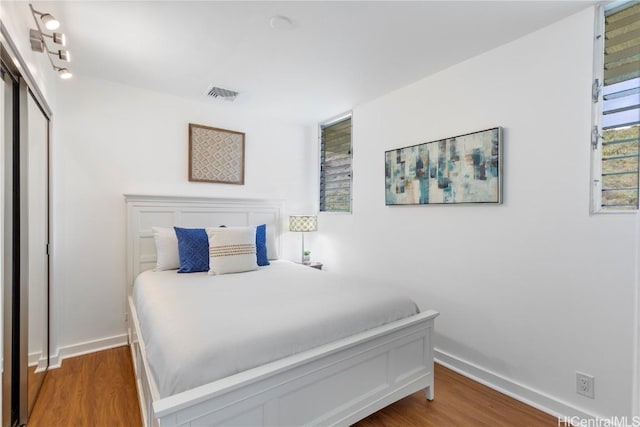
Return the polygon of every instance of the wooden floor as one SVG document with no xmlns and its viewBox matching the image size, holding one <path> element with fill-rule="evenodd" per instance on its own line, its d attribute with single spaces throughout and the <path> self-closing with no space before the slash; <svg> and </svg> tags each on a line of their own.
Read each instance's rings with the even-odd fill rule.
<svg viewBox="0 0 640 427">
<path fill-rule="evenodd" d="M 357 427 L 393 427 L 418 426 L 425 427 L 456 426 L 473 427 L 480 426 L 503 427 L 525 426 L 530 427 L 543 427 L 558 426 L 557 418 L 538 410 L 436 364 L 435 369 L 435 400 L 427 401 L 423 391 L 415 393 L 375 413 L 356 424 Z"/>
<path fill-rule="evenodd" d="M 37 372 L 36 371 L 37 366 L 33 366 L 27 368 L 27 393 L 28 409 L 30 412 L 33 408 L 36 398 L 41 386 L 42 381 L 43 381 L 46 373 L 45 371 Z"/>
<path fill-rule="evenodd" d="M 113 349 L 65 360 L 61 368 L 52 370 L 48 373 L 28 424 L 29 427 L 54 427 L 58 426 L 101 427 L 121 426 L 132 427 L 141 425 L 131 361 L 128 346 Z M 401 400 L 357 423 L 356 427 L 455 426 L 471 427 L 480 426 L 508 426 L 549 427 L 558 425 L 557 419 L 457 374 L 436 364 L 435 377 L 435 401 L 427 401 L 422 391 Z"/>
<path fill-rule="evenodd" d="M 141 421 L 130 354 L 128 347 L 121 347 L 64 360 L 62 367 L 48 372 L 28 423 L 28 427 L 55 427 L 59 426 L 98 427 L 135 427 L 141 425 Z"/>
</svg>

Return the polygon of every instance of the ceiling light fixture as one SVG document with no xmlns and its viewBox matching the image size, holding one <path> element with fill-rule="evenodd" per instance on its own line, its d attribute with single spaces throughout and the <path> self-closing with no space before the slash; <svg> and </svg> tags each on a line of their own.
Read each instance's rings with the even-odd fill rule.
<svg viewBox="0 0 640 427">
<path fill-rule="evenodd" d="M 68 79 L 72 77 L 72 73 L 66 68 L 55 67 L 56 70 L 58 71 L 60 78 L 64 79 Z"/>
<path fill-rule="evenodd" d="M 59 29 L 60 23 L 50 14 L 37 11 L 29 4 L 37 29 L 30 29 L 30 43 L 33 51 L 42 52 L 46 52 L 53 69 L 57 71 L 62 79 L 69 79 L 72 75 L 68 69 L 56 66 L 52 60 L 51 55 L 55 55 L 61 61 L 69 62 L 71 58 L 69 50 L 61 49 L 55 51 L 49 50 L 45 41 L 45 37 L 52 39 L 53 43 L 63 46 L 66 46 L 66 39 L 64 34 L 59 32 L 54 32 L 50 35 L 43 32 L 35 15 L 39 15 L 42 22 L 47 29 L 52 30 Z"/>
<path fill-rule="evenodd" d="M 62 50 L 58 50 L 57 54 L 54 52 L 48 51 L 49 54 L 53 54 L 58 56 L 60 60 L 67 62 L 70 62 L 71 59 L 69 51 L 64 49 Z"/>
<path fill-rule="evenodd" d="M 41 13 L 34 10 L 33 9 L 34 13 L 41 15 L 40 16 L 41 20 L 44 24 L 47 29 L 50 30 L 55 30 L 59 28 L 60 26 L 60 22 L 54 18 L 51 14 L 47 13 Z"/>
<path fill-rule="evenodd" d="M 271 29 L 282 30 L 290 30 L 294 29 L 294 25 L 293 21 L 289 18 L 281 15 L 277 15 L 270 18 L 269 22 Z"/>
<path fill-rule="evenodd" d="M 51 38 L 55 44 L 60 44 L 58 45 L 65 46 L 66 44 L 66 38 L 64 34 L 59 32 L 55 32 L 51 35 L 47 34 L 41 34 L 45 37 Z"/>
</svg>

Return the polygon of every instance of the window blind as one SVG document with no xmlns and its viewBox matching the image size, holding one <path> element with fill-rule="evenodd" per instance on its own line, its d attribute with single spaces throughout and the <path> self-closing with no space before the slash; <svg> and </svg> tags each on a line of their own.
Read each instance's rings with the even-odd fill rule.
<svg viewBox="0 0 640 427">
<path fill-rule="evenodd" d="M 321 143 L 320 154 L 321 158 L 320 173 L 320 211 L 331 212 L 351 212 L 352 156 L 352 134 L 351 117 L 339 121 L 320 126 L 320 134 Z"/>
<path fill-rule="evenodd" d="M 604 72 L 603 76 L 601 129 L 602 133 L 602 167 L 601 200 L 602 208 L 612 210 L 637 209 L 639 196 L 640 98 L 640 2 L 632 1 L 610 10 L 605 10 L 604 39 Z"/>
</svg>

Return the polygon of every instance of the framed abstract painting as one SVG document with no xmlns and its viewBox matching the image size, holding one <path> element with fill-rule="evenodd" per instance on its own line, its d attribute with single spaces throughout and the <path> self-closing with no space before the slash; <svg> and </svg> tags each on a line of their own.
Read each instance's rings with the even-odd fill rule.
<svg viewBox="0 0 640 427">
<path fill-rule="evenodd" d="M 465 203 L 479 203 L 498 204 L 502 203 L 502 128 L 498 127 L 481 131 L 397 149 L 385 151 L 385 195 L 386 205 L 460 204 Z"/>
</svg>

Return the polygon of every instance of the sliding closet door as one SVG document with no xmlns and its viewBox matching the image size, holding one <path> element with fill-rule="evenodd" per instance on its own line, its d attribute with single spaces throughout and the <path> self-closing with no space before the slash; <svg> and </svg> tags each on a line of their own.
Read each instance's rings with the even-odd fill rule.
<svg viewBox="0 0 640 427">
<path fill-rule="evenodd" d="M 4 27 L 0 24 L 0 61 L 2 68 L 0 122 L 0 202 L 2 209 L 0 220 L 0 265 L 2 321 L 2 393 L 2 418 L 0 427 L 24 425 L 33 407 L 49 365 L 49 255 L 49 133 L 51 112 L 25 62 L 10 39 Z"/>
<path fill-rule="evenodd" d="M 0 204 L 2 204 L 2 219 L 0 223 L 0 239 L 1 251 L 0 264 L 2 287 L 0 298 L 2 298 L 2 341 L 1 339 L 3 361 L 2 366 L 2 427 L 10 426 L 13 418 L 18 414 L 12 414 L 12 375 L 13 371 L 12 340 L 13 323 L 12 318 L 13 290 L 12 254 L 13 250 L 13 234 L 12 229 L 13 203 L 13 141 L 14 135 L 13 128 L 13 104 L 15 84 L 10 75 L 2 66 L 1 70 L 0 109 L 0 150 L 2 155 L 0 165 L 1 172 L 0 177 L 2 184 L 0 188 Z"/>
<path fill-rule="evenodd" d="M 4 228 L 5 206 L 4 199 L 5 177 L 4 178 L 6 152 L 4 143 L 5 139 L 5 103 L 4 99 L 5 91 L 5 70 L 0 65 L 0 331 L 4 330 L 3 314 L 4 312 L 3 304 L 4 300 L 3 296 L 4 292 L 5 276 L 4 258 L 5 234 Z M 3 355 L 4 344 L 0 338 L 0 355 Z M 0 402 L 3 402 L 2 398 L 4 391 L 0 386 Z M 4 366 L 0 366 L 0 372 L 5 373 Z M 4 423 L 0 423 L 0 425 L 4 427 Z M 4 386 L 4 381 L 1 382 Z M 4 407 L 1 411 L 4 412 Z"/>
<path fill-rule="evenodd" d="M 49 365 L 48 332 L 49 261 L 48 256 L 49 230 L 49 169 L 49 120 L 32 97 L 25 82 L 9 72 L 3 72 L 1 96 L 2 141 L 1 186 L 2 219 L 0 223 L 2 252 L 0 263 L 3 307 L 2 350 L 3 357 L 2 376 L 2 426 L 20 425 L 25 424 L 34 404 Z"/>
<path fill-rule="evenodd" d="M 28 272 L 27 291 L 28 319 L 26 331 L 28 335 L 27 402 L 27 412 L 30 414 L 43 381 L 49 364 L 48 339 L 48 299 L 49 277 L 48 243 L 49 239 L 48 221 L 49 217 L 48 200 L 48 161 L 49 121 L 32 97 L 28 96 L 27 109 L 28 129 L 26 153 L 27 157 L 26 185 L 22 185 L 23 190 L 26 189 L 27 217 L 27 238 L 22 240 L 28 242 L 27 257 Z"/>
<path fill-rule="evenodd" d="M 18 405 L 18 425 L 26 424 L 28 406 L 26 397 L 27 383 L 27 346 L 29 270 L 29 251 L 28 190 L 28 103 L 28 88 L 25 81 L 21 77 L 18 82 L 17 95 L 18 100 L 14 100 L 14 110 L 17 120 L 17 139 L 14 137 L 14 160 L 13 189 L 14 193 L 13 204 L 14 209 L 13 222 L 14 241 L 13 258 L 14 301 L 13 308 L 13 349 L 14 389 L 18 386 L 13 403 Z"/>
</svg>

